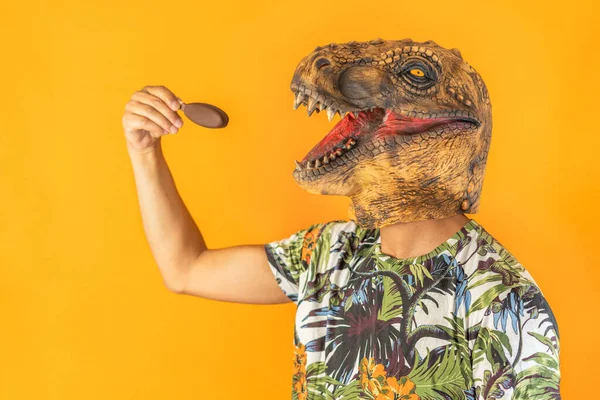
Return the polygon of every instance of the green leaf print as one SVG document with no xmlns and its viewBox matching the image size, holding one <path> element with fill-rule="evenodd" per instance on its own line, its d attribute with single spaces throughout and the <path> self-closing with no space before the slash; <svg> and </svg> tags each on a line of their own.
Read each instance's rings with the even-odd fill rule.
<svg viewBox="0 0 600 400">
<path fill-rule="evenodd" d="M 470 354 L 471 352 L 464 327 L 464 323 L 463 319 L 457 316 L 453 316 L 452 318 L 444 317 L 444 319 L 451 325 L 449 326 L 437 325 L 437 327 L 446 332 L 450 339 L 451 343 L 458 352 L 458 356 L 461 358 L 470 358 Z M 471 372 L 470 367 L 467 372 L 466 375 L 470 375 Z"/>
<path fill-rule="evenodd" d="M 433 365 L 429 366 L 431 353 L 430 352 L 422 362 L 417 352 L 415 366 L 408 376 L 416 384 L 416 393 L 420 396 L 421 400 L 438 400 L 441 398 L 440 393 L 444 393 L 446 398 L 459 399 L 464 398 L 463 388 L 467 387 L 461 368 L 461 359 L 458 355 L 458 352 L 454 346 L 447 346 L 445 351 L 439 360 Z"/>
<path fill-rule="evenodd" d="M 474 366 L 483 361 L 484 355 L 490 363 L 493 363 L 495 359 L 499 357 L 505 361 L 506 361 L 506 353 L 512 356 L 512 346 L 510 345 L 510 341 L 507 335 L 500 331 L 486 328 L 482 328 L 479 332 L 473 350 L 472 357 Z M 503 348 L 507 350 L 505 352 Z"/>
<path fill-rule="evenodd" d="M 488 283 L 502 281 L 502 276 L 498 275 L 489 275 L 484 278 L 479 280 L 476 282 L 472 284 L 468 285 L 467 290 L 471 290 L 477 287 Z M 475 272 L 471 278 L 472 279 L 479 274 L 483 274 L 486 272 L 484 271 L 479 270 Z"/>
<path fill-rule="evenodd" d="M 309 364 L 306 370 L 307 387 L 310 394 L 310 398 L 329 399 L 334 399 L 334 398 L 327 388 L 326 384 L 343 386 L 343 383 L 336 380 L 331 377 L 326 375 L 326 363 L 320 361 Z"/>
<path fill-rule="evenodd" d="M 494 300 L 500 294 L 518 285 L 506 286 L 502 284 L 499 284 L 489 289 L 485 292 L 472 304 L 470 309 L 466 316 L 468 316 L 476 311 L 487 308 Z"/>
<path fill-rule="evenodd" d="M 502 398 L 504 396 L 506 388 L 511 386 L 512 376 L 510 366 L 506 365 L 501 365 L 497 363 L 492 366 L 492 371 L 486 370 L 483 375 L 482 392 L 481 394 L 483 398 L 489 400 Z"/>
<path fill-rule="evenodd" d="M 432 276 L 425 265 L 414 263 L 416 264 L 411 264 L 410 263 L 409 268 L 415 279 L 420 286 L 423 286 L 424 282 L 424 278 L 425 276 L 431 280 L 433 280 Z"/>
<path fill-rule="evenodd" d="M 561 398 L 560 393 L 560 376 L 557 350 L 554 344 L 547 338 L 534 332 L 527 332 L 532 336 L 545 345 L 553 352 L 553 356 L 541 352 L 537 352 L 522 361 L 533 361 L 537 364 L 518 373 L 516 379 L 516 383 L 514 395 L 515 399 L 519 400 L 540 399 L 558 400 Z"/>
<path fill-rule="evenodd" d="M 479 234 L 482 239 L 491 247 L 492 251 L 496 252 L 500 257 L 501 261 L 502 260 L 511 266 L 515 266 L 519 265 L 519 263 L 514 256 L 507 251 L 502 245 L 499 241 L 498 241 L 491 235 L 485 230 L 482 230 Z"/>
<path fill-rule="evenodd" d="M 329 265 L 330 252 L 331 240 L 331 232 L 329 227 L 326 227 L 324 231 L 321 234 L 321 239 L 317 241 L 316 248 L 314 252 L 317 256 L 317 260 L 315 260 L 315 264 L 313 264 L 317 267 L 313 270 L 316 272 L 324 272 L 319 270 L 319 266 L 325 266 Z M 308 279 L 310 280 L 312 277 L 309 273 Z"/>
<path fill-rule="evenodd" d="M 359 380 L 355 380 L 345 386 L 341 386 L 336 389 L 333 394 L 333 398 L 336 400 L 357 400 L 361 399 L 361 395 L 363 392 L 363 390 Z"/>
<path fill-rule="evenodd" d="M 381 302 L 381 306 L 378 311 L 378 320 L 387 321 L 398 316 L 402 311 L 402 299 L 398 287 L 391 278 L 383 276 L 384 295 Z"/>
<path fill-rule="evenodd" d="M 324 374 L 326 370 L 326 366 L 324 362 L 320 361 L 318 362 L 314 362 L 309 364 L 307 368 L 306 373 L 307 378 Z"/>
<path fill-rule="evenodd" d="M 558 367 L 558 363 L 555 358 L 545 353 L 539 352 L 537 352 L 531 356 L 526 359 L 527 360 L 535 361 L 536 363 L 545 367 L 553 369 L 557 369 Z"/>
<path fill-rule="evenodd" d="M 554 355 L 557 356 L 557 350 L 555 347 L 553 342 L 547 337 L 538 333 L 534 332 L 526 332 L 530 335 L 534 337 L 539 341 L 547 346 Z"/>
</svg>

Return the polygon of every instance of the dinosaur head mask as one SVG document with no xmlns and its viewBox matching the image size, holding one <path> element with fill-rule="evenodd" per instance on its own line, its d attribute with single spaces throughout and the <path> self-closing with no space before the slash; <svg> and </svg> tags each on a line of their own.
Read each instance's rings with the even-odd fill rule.
<svg viewBox="0 0 600 400">
<path fill-rule="evenodd" d="M 298 64 L 290 86 L 295 96 L 294 109 L 305 104 L 309 116 L 324 110 L 331 122 L 337 112 L 342 118 L 333 128 L 296 166 L 294 177 L 300 186 L 311 193 L 347 196 L 351 199 L 351 218 L 364 228 L 378 228 L 400 222 L 443 218 L 462 213 L 474 213 L 478 211 L 486 160 L 491 138 L 491 106 L 486 87 L 479 74 L 464 60 L 457 49 L 448 50 L 431 41 L 414 43 L 411 39 L 395 41 L 378 39 L 367 42 L 352 42 L 318 47 Z"/>
</svg>

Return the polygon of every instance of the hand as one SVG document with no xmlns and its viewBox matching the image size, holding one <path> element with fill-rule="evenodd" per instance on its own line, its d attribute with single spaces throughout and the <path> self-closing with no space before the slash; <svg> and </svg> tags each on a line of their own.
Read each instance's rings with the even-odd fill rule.
<svg viewBox="0 0 600 400">
<path fill-rule="evenodd" d="M 128 147 L 134 151 L 143 152 L 155 146 L 163 135 L 176 133 L 183 124 L 183 120 L 179 116 L 176 111 L 180 109 L 180 101 L 170 90 L 163 86 L 147 86 L 142 89 L 134 93 L 130 101 L 126 104 L 124 114 L 122 120 L 125 135 Z"/>
</svg>

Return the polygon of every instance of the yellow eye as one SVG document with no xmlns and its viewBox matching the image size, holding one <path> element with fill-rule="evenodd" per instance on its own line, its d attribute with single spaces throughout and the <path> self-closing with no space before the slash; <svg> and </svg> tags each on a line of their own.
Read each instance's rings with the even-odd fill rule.
<svg viewBox="0 0 600 400">
<path fill-rule="evenodd" d="M 420 69 L 416 68 L 414 68 L 409 71 L 411 75 L 418 76 L 418 77 L 422 77 L 424 76 L 424 72 Z"/>
</svg>

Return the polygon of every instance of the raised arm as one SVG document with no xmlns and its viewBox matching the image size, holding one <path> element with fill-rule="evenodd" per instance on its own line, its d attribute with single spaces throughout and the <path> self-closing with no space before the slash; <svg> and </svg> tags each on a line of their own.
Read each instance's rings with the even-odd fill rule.
<svg viewBox="0 0 600 400">
<path fill-rule="evenodd" d="M 178 192 L 172 175 L 165 160 L 161 146 L 161 136 L 177 132 L 184 122 L 177 113 L 179 106 L 177 98 L 170 90 L 162 86 L 147 86 L 134 94 L 126 106 L 123 118 L 123 126 L 134 174 L 143 225 L 152 253 L 161 273 L 166 287 L 173 292 L 224 301 L 263 304 L 283 303 L 291 301 L 278 286 L 269 266 L 265 250 L 262 245 L 249 245 L 218 249 L 208 249 L 198 228 Z"/>
</svg>

